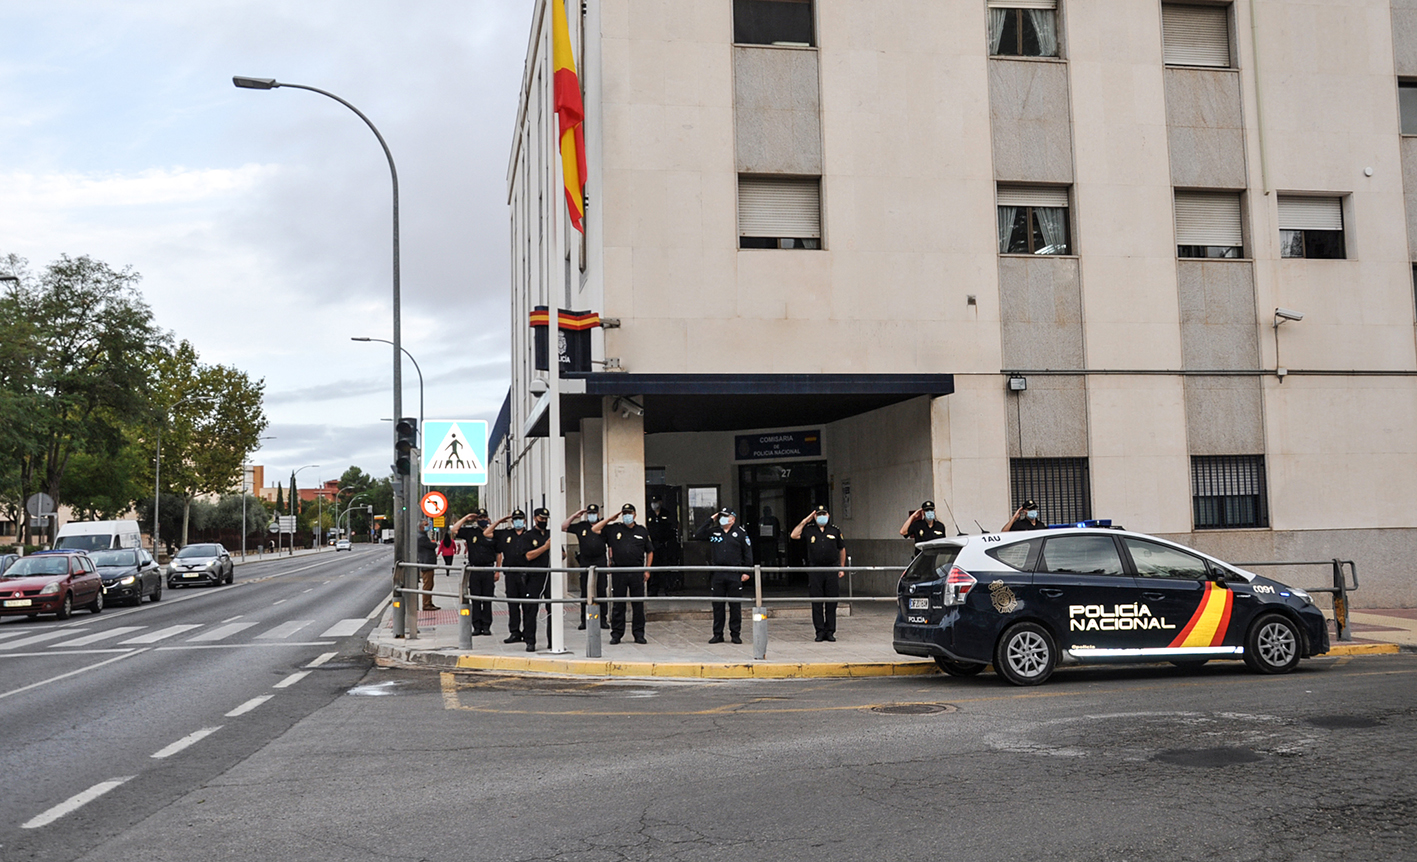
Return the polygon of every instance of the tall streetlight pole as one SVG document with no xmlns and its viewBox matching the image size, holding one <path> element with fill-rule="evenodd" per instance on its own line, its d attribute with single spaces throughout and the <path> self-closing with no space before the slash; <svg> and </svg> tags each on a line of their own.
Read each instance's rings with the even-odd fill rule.
<svg viewBox="0 0 1417 862">
<path fill-rule="evenodd" d="M 292 474 L 292 481 L 290 495 L 290 510 L 292 515 L 296 514 L 299 507 L 297 499 L 296 482 L 296 478 L 299 472 L 309 468 L 317 468 L 321 465 L 315 464 L 310 464 L 296 469 Z M 292 531 L 291 550 L 291 555 L 293 555 L 293 543 L 295 531 Z M 317 494 L 317 500 L 319 495 Z"/>
<path fill-rule="evenodd" d="M 327 97 L 345 106 L 358 116 L 372 131 L 384 152 L 390 169 L 392 184 L 392 307 L 393 417 L 395 427 L 402 417 L 400 260 L 398 179 L 395 163 L 390 150 L 382 135 L 369 118 L 349 102 L 327 91 L 309 86 L 279 82 L 275 79 L 233 76 L 233 84 L 239 88 L 267 90 L 283 87 L 307 90 Z M 414 558 L 412 553 L 413 537 L 408 521 L 412 514 L 405 502 L 405 493 L 401 482 L 395 485 L 395 566 Z M 415 637 L 417 630 L 417 603 L 405 603 L 406 632 Z M 395 577 L 407 587 L 414 588 L 416 572 L 395 568 Z"/>
<path fill-rule="evenodd" d="M 400 346 L 398 349 L 414 364 L 419 380 L 419 434 L 420 444 L 422 441 L 422 432 L 424 420 L 424 383 L 419 364 L 410 352 Z M 393 342 L 385 339 L 366 337 L 351 337 L 350 341 L 361 342 L 376 342 L 388 344 L 393 344 Z"/>
</svg>

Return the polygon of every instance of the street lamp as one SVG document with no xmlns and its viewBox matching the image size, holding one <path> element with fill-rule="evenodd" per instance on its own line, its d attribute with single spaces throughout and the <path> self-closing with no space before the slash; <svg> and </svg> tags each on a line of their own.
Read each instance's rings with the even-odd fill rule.
<svg viewBox="0 0 1417 862">
<path fill-rule="evenodd" d="M 301 466 L 292 472 L 292 482 L 290 492 L 290 498 L 289 502 L 290 512 L 292 516 L 296 515 L 297 509 L 297 503 L 296 478 L 299 472 L 309 468 L 317 468 L 321 465 L 315 464 Z M 293 546 L 295 531 L 293 530 L 291 534 L 290 554 L 293 555 Z"/>
<path fill-rule="evenodd" d="M 412 354 L 400 345 L 399 350 L 414 364 L 419 380 L 419 402 L 420 406 L 419 415 L 419 433 L 421 438 L 424 419 L 424 385 L 421 368 Z M 393 344 L 393 342 L 385 339 L 366 337 L 351 337 L 350 341 L 361 342 L 376 342 L 388 344 Z"/>
</svg>

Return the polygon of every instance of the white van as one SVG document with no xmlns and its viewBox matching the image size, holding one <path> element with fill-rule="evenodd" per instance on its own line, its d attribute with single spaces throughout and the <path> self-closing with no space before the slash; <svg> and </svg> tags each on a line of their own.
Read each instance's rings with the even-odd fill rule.
<svg viewBox="0 0 1417 862">
<path fill-rule="evenodd" d="M 70 549 L 87 551 L 142 547 L 141 535 L 138 522 L 130 520 L 121 521 L 91 521 L 71 522 L 60 528 L 54 547 L 58 549 Z"/>
</svg>

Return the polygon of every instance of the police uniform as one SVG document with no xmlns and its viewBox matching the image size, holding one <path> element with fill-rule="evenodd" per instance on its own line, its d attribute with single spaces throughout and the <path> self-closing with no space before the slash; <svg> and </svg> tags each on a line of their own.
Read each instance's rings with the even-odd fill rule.
<svg viewBox="0 0 1417 862">
<path fill-rule="evenodd" d="M 678 548 L 678 528 L 674 517 L 662 503 L 661 498 L 654 498 L 645 525 L 654 544 L 658 563 L 662 566 L 678 564 L 675 552 Z M 669 595 L 670 587 L 670 573 L 666 571 L 653 571 L 647 586 L 648 594 L 652 596 Z M 655 502 L 660 504 L 658 511 L 654 509 Z"/>
<path fill-rule="evenodd" d="M 417 562 L 421 565 L 435 565 L 437 561 L 437 552 L 438 546 L 428 534 L 429 530 L 419 530 L 416 543 Z M 434 589 L 434 578 L 435 570 L 430 568 L 420 570 L 421 582 L 421 589 L 430 592 Z M 439 609 L 433 604 L 431 595 L 424 594 L 420 596 L 422 610 L 429 611 Z"/>
<path fill-rule="evenodd" d="M 704 523 L 696 533 L 695 540 L 708 542 L 710 564 L 718 566 L 753 567 L 751 540 L 746 531 L 736 522 L 731 529 L 724 530 L 718 519 L 735 517 L 729 509 L 723 509 Z M 741 602 L 716 601 L 712 603 L 713 621 L 713 636 L 709 643 L 722 643 L 726 609 L 729 630 L 733 643 L 741 643 Z M 743 573 L 738 571 L 714 571 L 710 578 L 710 594 L 716 598 L 736 599 L 741 597 Z"/>
<path fill-rule="evenodd" d="M 608 604 L 603 600 L 607 595 L 607 578 L 603 569 L 608 566 L 605 536 L 594 532 L 592 528 L 599 515 L 599 506 L 587 506 L 587 516 L 585 520 L 571 525 L 564 531 L 578 539 L 577 564 L 582 567 L 597 567 L 595 593 L 602 601 L 598 602 L 601 629 L 610 628 Z M 583 598 L 587 595 L 588 573 L 583 570 L 579 576 L 580 593 Z M 583 630 L 586 626 L 586 606 L 583 600 L 580 606 L 580 620 L 579 629 Z"/>
<path fill-rule="evenodd" d="M 467 590 L 470 596 L 493 596 L 495 589 L 495 580 L 492 568 L 496 563 L 497 552 L 494 539 L 487 538 L 484 534 L 487 516 L 485 509 L 479 509 L 474 514 L 475 520 L 461 527 L 456 537 L 464 541 L 467 553 L 467 565 L 475 568 L 468 572 Z M 470 600 L 471 623 L 474 636 L 491 635 L 492 615 L 492 604 L 490 599 L 481 600 L 475 598 Z"/>
<path fill-rule="evenodd" d="M 549 510 L 539 507 L 533 511 L 533 523 L 527 532 L 535 535 L 529 541 L 528 552 L 550 543 L 549 520 Z M 523 605 L 522 625 L 523 639 L 527 645 L 527 651 L 534 651 L 540 606 L 536 604 Z M 549 571 L 528 572 L 525 585 L 527 598 L 549 598 Z M 527 562 L 528 566 L 550 569 L 550 553 L 547 551 Z M 547 630 L 548 643 L 546 648 L 550 649 L 550 628 L 551 606 L 548 601 L 546 608 L 548 625 Z M 543 517 L 548 521 L 536 521 Z"/>
<path fill-rule="evenodd" d="M 627 525 L 619 522 L 603 527 L 601 535 L 605 539 L 612 567 L 645 567 L 647 557 L 653 554 L 655 547 L 646 527 L 640 524 Z M 613 572 L 611 579 L 614 598 L 641 597 L 645 596 L 645 579 L 642 571 Z M 619 643 L 625 632 L 625 602 L 616 602 L 611 612 L 611 644 Z M 643 602 L 632 602 L 632 621 L 631 630 L 636 643 L 645 643 L 645 607 Z M 622 515 L 635 513 L 635 508 L 630 503 L 622 507 Z"/>
<path fill-rule="evenodd" d="M 927 541 L 939 538 L 944 538 L 948 535 L 944 525 L 937 517 L 931 520 L 927 520 L 923 517 L 911 523 L 907 531 L 906 538 L 913 543 Z M 922 503 L 921 509 L 930 512 L 934 512 L 934 504 L 930 501 Z"/>
<path fill-rule="evenodd" d="M 537 531 L 526 529 L 503 528 L 494 530 L 494 540 L 497 551 L 499 567 L 524 568 L 531 565 L 526 557 L 527 553 L 540 546 L 541 537 Z M 509 643 L 527 640 L 524 636 L 524 619 L 531 618 L 534 631 L 535 606 L 531 605 L 508 602 L 509 636 L 504 642 Z M 523 599 L 531 597 L 527 589 L 527 573 L 523 571 L 505 571 L 505 591 L 507 599 Z M 512 513 L 512 518 L 525 520 L 525 511 L 517 510 Z"/>
<path fill-rule="evenodd" d="M 815 521 L 801 529 L 801 538 L 805 545 L 807 565 L 811 567 L 840 567 L 842 563 L 842 553 L 845 548 L 844 538 L 839 527 L 832 523 L 820 527 Z M 812 602 L 812 618 L 818 641 L 835 640 L 837 602 Z M 830 571 L 816 571 L 808 573 L 809 596 L 815 598 L 825 597 L 834 598 L 840 596 L 839 569 Z M 816 514 L 828 514 L 824 508 L 819 507 Z"/>
</svg>

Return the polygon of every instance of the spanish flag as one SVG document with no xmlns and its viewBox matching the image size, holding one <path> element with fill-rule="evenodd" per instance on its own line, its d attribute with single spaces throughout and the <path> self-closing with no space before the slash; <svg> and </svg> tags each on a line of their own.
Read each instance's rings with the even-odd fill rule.
<svg viewBox="0 0 1417 862">
<path fill-rule="evenodd" d="M 584 108 L 569 35 L 564 0 L 552 0 L 553 14 L 553 33 L 554 105 L 558 116 L 565 191 L 570 219 L 573 226 L 584 234 L 584 187 L 586 171 L 585 147 L 583 130 Z"/>
</svg>

